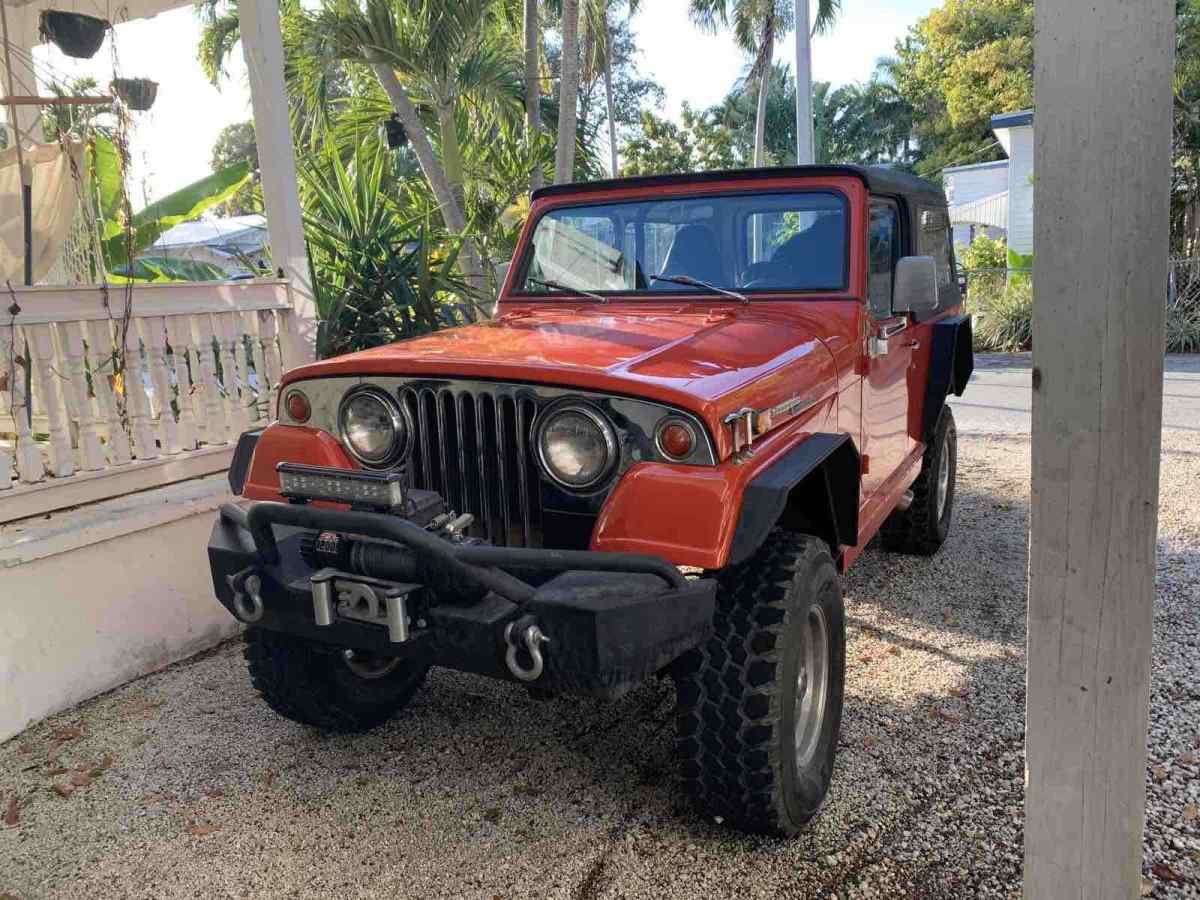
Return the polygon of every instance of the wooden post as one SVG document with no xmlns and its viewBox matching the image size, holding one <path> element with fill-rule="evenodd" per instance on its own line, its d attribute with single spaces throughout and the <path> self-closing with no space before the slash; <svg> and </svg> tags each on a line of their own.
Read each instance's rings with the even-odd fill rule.
<svg viewBox="0 0 1200 900">
<path fill-rule="evenodd" d="M 249 77 L 263 193 L 273 261 L 278 274 L 289 279 L 302 358 L 296 362 L 311 361 L 315 354 L 317 315 L 304 238 L 301 209 L 298 195 L 295 158 L 283 72 L 283 51 L 277 2 L 273 0 L 246 0 L 238 5 L 241 39 Z"/>
<path fill-rule="evenodd" d="M 1174 21 L 1173 0 L 1094 0 L 1083 10 L 1072 0 L 1040 0 L 1036 6 L 1034 352 L 1027 716 L 1027 772 L 1024 888 L 1027 899 L 1134 898 L 1139 892 L 1145 798 L 1147 714 L 1151 651 L 1163 371 L 1163 324 L 1167 276 Z"/>
</svg>

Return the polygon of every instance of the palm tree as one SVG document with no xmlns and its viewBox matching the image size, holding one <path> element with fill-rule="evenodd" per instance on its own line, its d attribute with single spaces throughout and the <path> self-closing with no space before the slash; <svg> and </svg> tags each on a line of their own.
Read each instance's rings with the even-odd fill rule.
<svg viewBox="0 0 1200 900">
<path fill-rule="evenodd" d="M 791 0 L 691 0 L 689 10 L 693 22 L 703 30 L 715 33 L 722 27 L 732 26 L 736 43 L 746 53 L 752 57 L 752 64 L 745 83 L 757 85 L 757 102 L 753 165 L 759 167 L 765 164 L 764 147 L 766 120 L 766 107 L 770 69 L 776 39 L 789 31 L 791 23 Z"/>
<path fill-rule="evenodd" d="M 366 64 L 374 74 L 405 129 L 423 173 L 432 190 L 447 228 L 463 238 L 459 265 L 475 287 L 483 284 L 483 266 L 474 243 L 466 233 L 460 117 L 467 115 L 466 101 L 498 103 L 515 111 L 520 105 L 519 62 L 501 30 L 493 27 L 494 3 L 484 0 L 323 0 L 322 7 L 305 18 L 303 52 L 317 58 L 329 58 Z M 431 111 L 436 126 L 441 159 L 436 154 L 420 110 Z"/>
<path fill-rule="evenodd" d="M 757 91 L 757 105 L 753 164 L 757 167 L 765 164 L 764 146 L 771 65 L 776 41 L 791 29 L 793 21 L 792 0 L 690 0 L 689 11 L 693 22 L 703 30 L 714 33 L 723 27 L 732 27 L 738 47 L 753 58 L 746 85 L 755 84 Z M 840 8 L 840 0 L 817 0 L 816 30 L 823 30 L 831 24 Z"/>
<path fill-rule="evenodd" d="M 531 141 L 541 129 L 540 112 L 541 97 L 540 82 L 540 60 L 539 43 L 541 28 L 537 0 L 523 0 L 523 53 L 525 92 L 525 101 L 528 136 Z M 543 173 L 539 166 L 530 173 L 530 189 L 535 190 L 543 185 Z"/>
<path fill-rule="evenodd" d="M 577 110 L 580 68 L 579 45 L 579 0 L 562 0 L 562 52 L 559 97 L 559 112 L 555 161 L 555 183 L 563 183 L 572 180 L 577 136 Z"/>
</svg>

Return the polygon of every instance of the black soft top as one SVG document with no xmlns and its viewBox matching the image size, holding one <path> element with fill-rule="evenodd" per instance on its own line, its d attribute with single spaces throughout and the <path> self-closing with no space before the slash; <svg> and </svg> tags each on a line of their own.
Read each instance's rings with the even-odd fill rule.
<svg viewBox="0 0 1200 900">
<path fill-rule="evenodd" d="M 926 205 L 946 207 L 946 199 L 942 189 L 938 184 L 901 170 L 880 166 L 836 165 L 813 165 L 807 166 L 769 167 L 641 176 L 554 185 L 541 188 L 533 192 L 532 198 L 571 196 L 626 187 L 663 187 L 682 186 L 729 180 L 747 180 L 825 176 L 850 176 L 860 178 L 872 193 L 920 199 Z"/>
</svg>

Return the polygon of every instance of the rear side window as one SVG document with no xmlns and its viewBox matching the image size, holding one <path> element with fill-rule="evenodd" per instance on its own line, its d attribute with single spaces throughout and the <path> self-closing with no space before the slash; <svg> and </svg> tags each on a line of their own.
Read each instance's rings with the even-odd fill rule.
<svg viewBox="0 0 1200 900">
<path fill-rule="evenodd" d="M 888 318 L 891 314 L 894 267 L 899 254 L 899 215 L 896 203 L 888 201 L 871 201 L 868 240 L 869 263 L 868 284 L 869 307 L 872 315 L 878 318 Z"/>
<path fill-rule="evenodd" d="M 922 207 L 920 211 L 920 226 L 918 238 L 918 255 L 931 256 L 935 259 L 937 268 L 939 307 L 947 308 L 956 304 L 959 300 L 955 277 L 951 233 L 947 209 L 934 207 Z"/>
</svg>

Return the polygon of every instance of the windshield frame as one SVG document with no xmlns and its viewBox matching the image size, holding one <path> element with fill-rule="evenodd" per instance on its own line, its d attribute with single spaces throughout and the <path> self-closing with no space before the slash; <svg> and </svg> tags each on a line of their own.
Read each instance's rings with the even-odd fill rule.
<svg viewBox="0 0 1200 900">
<path fill-rule="evenodd" d="M 855 211 L 851 196 L 840 184 L 807 184 L 803 186 L 784 186 L 679 190 L 667 193 L 643 193 L 615 198 L 593 198 L 586 195 L 560 197 L 546 204 L 526 226 L 520 254 L 511 267 L 508 276 L 511 287 L 500 295 L 502 300 L 557 303 L 587 301 L 586 295 L 570 291 L 532 292 L 520 288 L 526 283 L 534 252 L 534 236 L 543 218 L 564 209 L 585 209 L 639 203 L 658 203 L 676 200 L 705 199 L 770 195 L 815 194 L 836 195 L 843 205 L 845 230 L 842 284 L 839 288 L 749 288 L 721 285 L 716 286 L 761 300 L 802 300 L 852 297 L 852 266 Z M 617 298 L 647 302 L 662 301 L 678 302 L 681 297 L 689 301 L 731 303 L 731 298 L 700 288 L 688 289 L 680 284 L 679 290 L 658 290 L 631 288 L 609 290 L 588 288 L 587 292 L 603 296 L 607 301 Z"/>
</svg>

